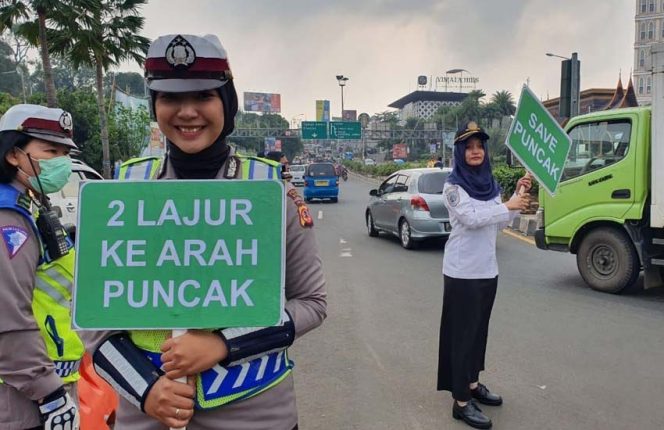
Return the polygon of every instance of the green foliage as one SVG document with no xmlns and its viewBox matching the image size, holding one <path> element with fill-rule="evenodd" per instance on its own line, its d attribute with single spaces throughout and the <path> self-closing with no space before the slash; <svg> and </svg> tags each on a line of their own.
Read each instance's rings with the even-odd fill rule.
<svg viewBox="0 0 664 430">
<path fill-rule="evenodd" d="M 4 92 L 0 92 L 0 115 L 2 115 L 12 106 L 21 102 L 18 99 L 14 97 L 10 94 Z"/>
<path fill-rule="evenodd" d="M 104 78 L 104 86 L 109 92 L 113 84 L 113 78 L 115 78 L 115 86 L 122 91 L 136 97 L 143 97 L 145 93 L 144 79 L 142 74 L 134 72 L 121 72 L 117 73 L 108 73 Z"/>
<path fill-rule="evenodd" d="M 502 189 L 503 197 L 507 198 L 515 192 L 517 181 L 525 175 L 525 169 L 521 167 L 510 167 L 506 165 L 501 165 L 493 168 L 493 174 Z M 538 191 L 538 182 L 533 178 L 532 182 L 533 186 L 530 192 L 531 195 L 537 195 Z"/>
<path fill-rule="evenodd" d="M 239 111 L 235 118 L 235 128 L 252 129 L 266 129 L 289 130 L 289 122 L 279 114 L 264 114 L 260 115 L 255 113 Z M 228 140 L 241 149 L 243 153 L 250 154 L 255 154 L 260 151 L 263 151 L 265 146 L 265 137 L 240 137 L 232 135 Z M 282 145 L 282 150 L 289 160 L 293 160 L 298 154 L 302 153 L 304 149 L 302 141 L 297 137 L 280 137 Z"/>
<path fill-rule="evenodd" d="M 142 106 L 136 109 L 130 109 L 118 104 L 109 116 L 109 129 L 110 155 L 112 163 L 116 160 L 126 160 L 138 156 L 147 143 L 150 132 L 150 115 L 147 109 Z"/>
</svg>

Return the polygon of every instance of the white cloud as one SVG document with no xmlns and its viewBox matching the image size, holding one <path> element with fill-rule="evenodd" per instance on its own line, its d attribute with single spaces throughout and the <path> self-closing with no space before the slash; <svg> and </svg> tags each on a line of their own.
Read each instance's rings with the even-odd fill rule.
<svg viewBox="0 0 664 430">
<path fill-rule="evenodd" d="M 481 79 L 478 87 L 488 94 L 505 89 L 517 95 L 520 87 L 529 77 L 531 87 L 537 95 L 556 97 L 559 91 L 560 59 L 545 57 L 546 51 L 568 56 L 577 51 L 581 62 L 581 88 L 615 86 L 620 68 L 626 82 L 633 60 L 635 2 L 622 0 L 592 1 L 568 0 L 497 1 L 485 0 L 414 0 L 268 1 L 192 0 L 186 3 L 178 0 L 153 0 L 143 11 L 146 18 L 145 36 L 152 37 L 172 33 L 217 34 L 228 51 L 238 90 L 274 92 L 282 93 L 283 116 L 289 119 L 303 112 L 309 120 L 315 118 L 315 99 L 331 99 L 333 116 L 340 112 L 340 91 L 334 75 L 341 74 L 351 77 L 344 92 L 345 108 L 372 113 L 388 110 L 386 105 L 414 90 L 417 75 L 441 75 L 450 68 L 465 68 Z"/>
</svg>

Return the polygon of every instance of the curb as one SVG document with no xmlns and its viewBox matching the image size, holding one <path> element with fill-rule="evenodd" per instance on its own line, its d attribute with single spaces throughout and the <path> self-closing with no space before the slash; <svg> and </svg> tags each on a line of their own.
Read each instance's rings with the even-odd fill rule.
<svg viewBox="0 0 664 430">
<path fill-rule="evenodd" d="M 516 216 L 509 227 L 511 230 L 519 232 L 525 236 L 534 236 L 537 226 L 536 215 L 521 214 Z"/>
</svg>

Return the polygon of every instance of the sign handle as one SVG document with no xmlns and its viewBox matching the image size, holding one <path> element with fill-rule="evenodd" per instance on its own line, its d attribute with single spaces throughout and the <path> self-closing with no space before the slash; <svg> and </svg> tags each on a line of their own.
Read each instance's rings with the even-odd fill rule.
<svg viewBox="0 0 664 430">
<path fill-rule="evenodd" d="M 525 189 L 524 185 L 520 186 L 518 192 L 516 193 L 520 196 L 524 193 Z M 525 177 L 526 177 L 532 180 L 532 176 L 530 172 L 531 171 L 526 171 L 526 173 Z M 175 337 L 175 334 L 174 335 Z"/>
<path fill-rule="evenodd" d="M 172 332 L 172 336 L 173 338 L 184 335 L 187 331 L 186 329 L 173 329 Z M 187 378 L 186 376 L 175 379 L 176 382 L 187 383 Z M 170 430 L 186 430 L 186 427 L 176 428 L 171 427 Z"/>
</svg>

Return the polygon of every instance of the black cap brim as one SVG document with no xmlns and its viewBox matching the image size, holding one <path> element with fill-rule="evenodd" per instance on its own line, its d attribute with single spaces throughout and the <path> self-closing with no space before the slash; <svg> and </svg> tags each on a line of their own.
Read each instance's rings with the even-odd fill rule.
<svg viewBox="0 0 664 430">
<path fill-rule="evenodd" d="M 454 144 L 464 142 L 470 138 L 471 137 L 475 136 L 479 137 L 483 141 L 491 139 L 489 135 L 483 131 L 479 130 L 473 130 L 462 134 L 455 138 Z"/>
</svg>

